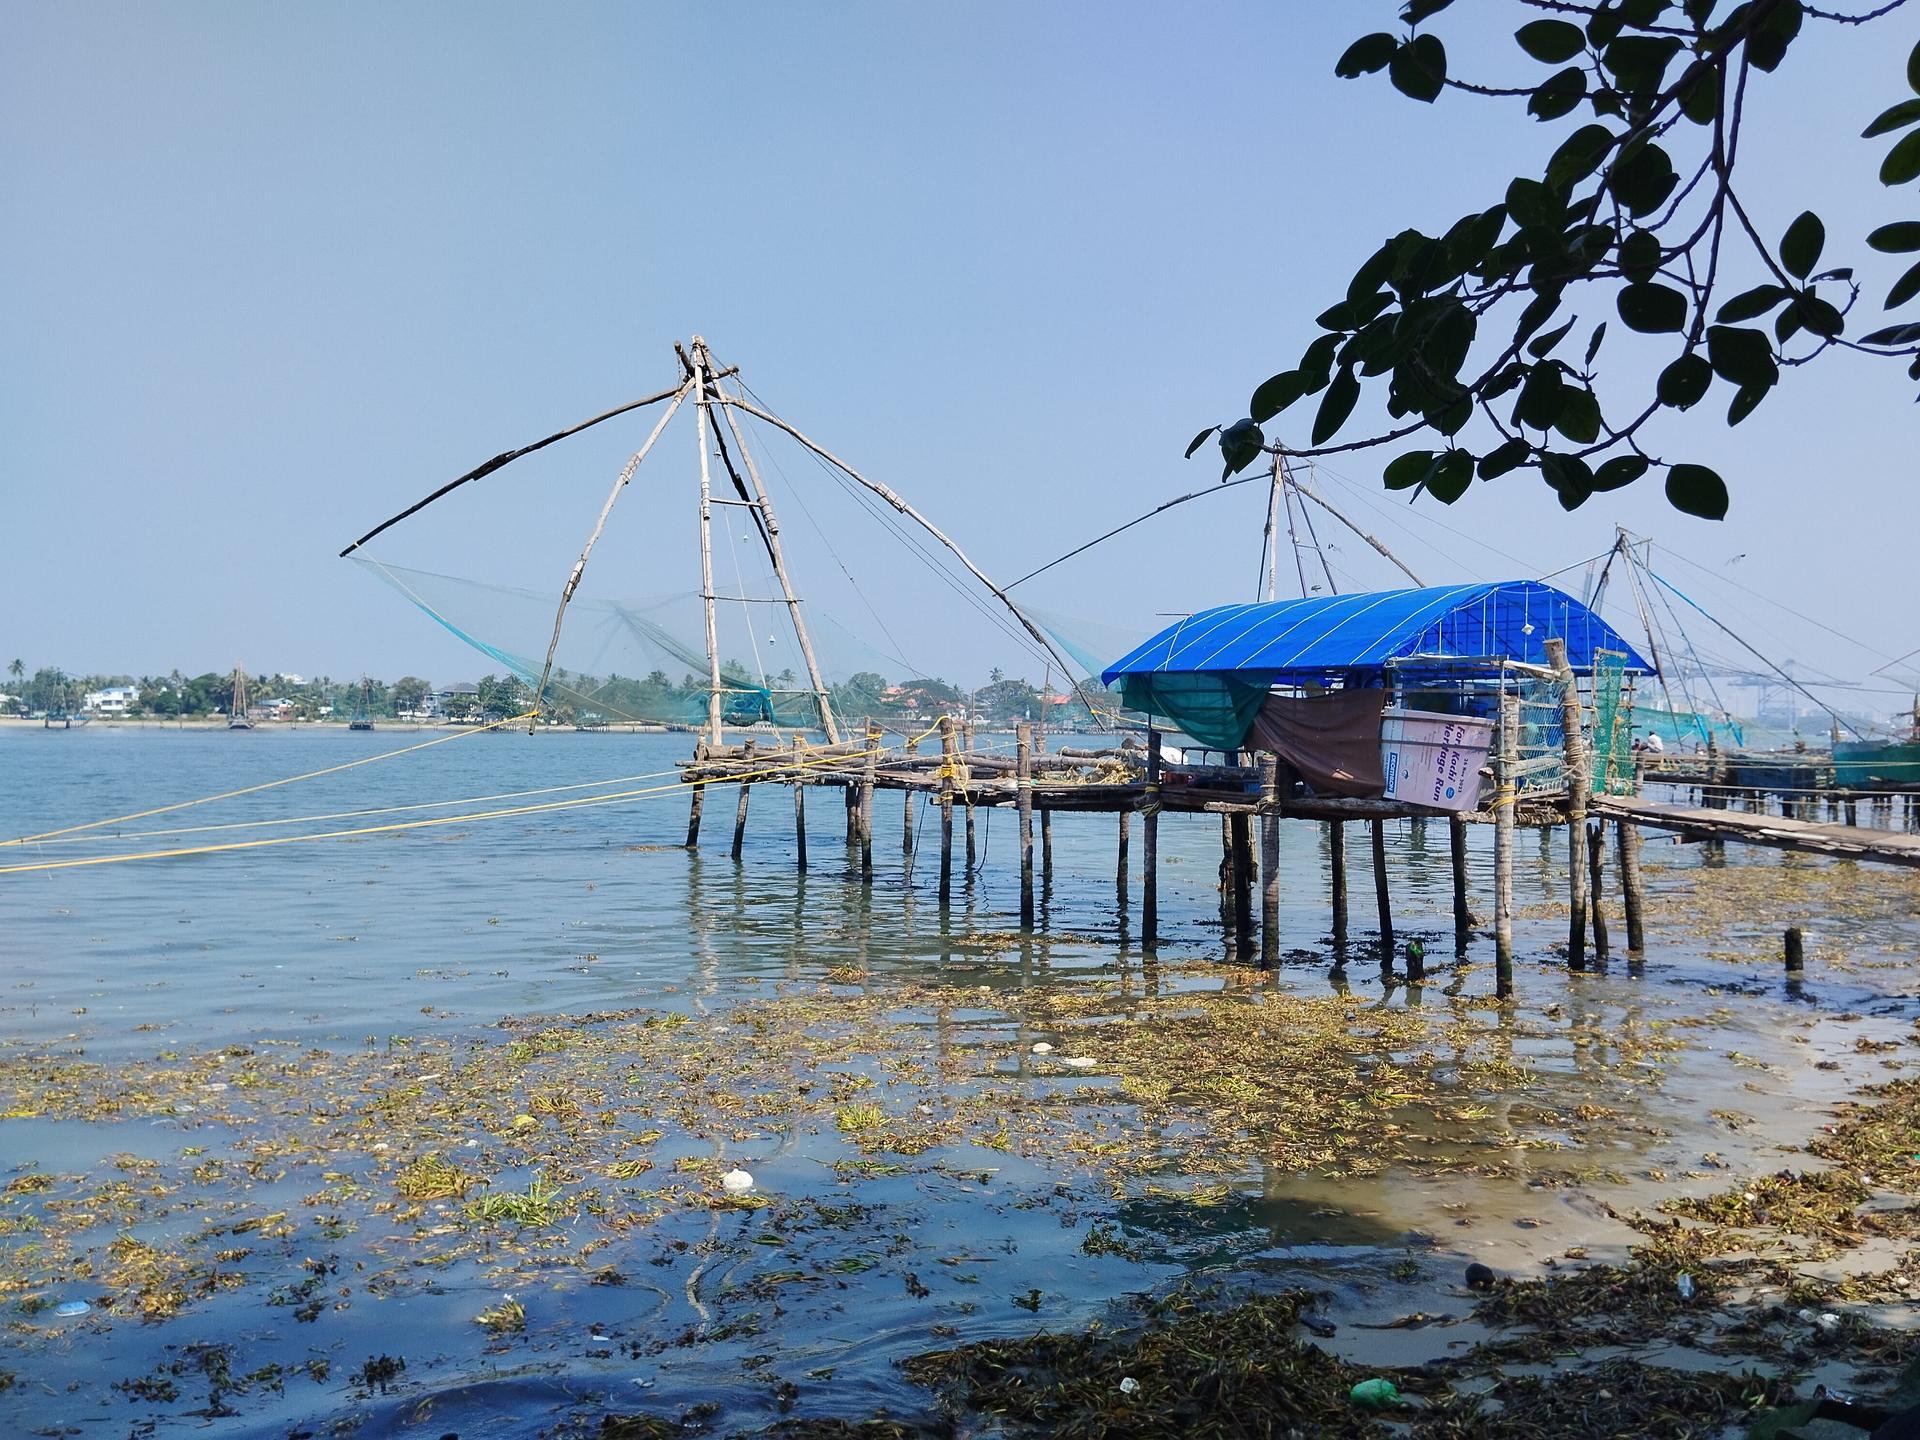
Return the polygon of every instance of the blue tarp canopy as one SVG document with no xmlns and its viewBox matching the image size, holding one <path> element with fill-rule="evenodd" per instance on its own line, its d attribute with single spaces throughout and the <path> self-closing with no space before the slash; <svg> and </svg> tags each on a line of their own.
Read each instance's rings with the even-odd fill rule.
<svg viewBox="0 0 1920 1440">
<path fill-rule="evenodd" d="M 1629 673 L 1651 673 L 1651 668 L 1611 626 L 1573 597 L 1540 581 L 1517 581 L 1374 592 L 1217 607 L 1197 613 L 1160 632 L 1105 670 L 1101 678 L 1109 685 L 1119 682 L 1130 706 L 1171 717 L 1189 734 L 1211 745 L 1237 747 L 1254 710 L 1272 685 L 1355 683 L 1392 664 L 1403 683 L 1459 673 L 1459 660 L 1509 660 L 1544 666 L 1546 640 L 1563 638 L 1573 670 L 1589 673 L 1597 650 L 1620 652 Z"/>
</svg>

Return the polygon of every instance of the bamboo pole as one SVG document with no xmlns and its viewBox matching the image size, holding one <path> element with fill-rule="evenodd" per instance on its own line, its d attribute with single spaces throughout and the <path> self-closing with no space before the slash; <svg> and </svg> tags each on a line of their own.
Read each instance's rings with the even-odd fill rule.
<svg viewBox="0 0 1920 1440">
<path fill-rule="evenodd" d="M 1390 902 L 1389 880 L 1387 871 L 1384 820 L 1376 818 L 1370 822 L 1373 866 L 1377 909 L 1380 956 L 1383 970 L 1390 966 L 1394 948 L 1394 938 Z"/>
<path fill-rule="evenodd" d="M 1244 812 L 1235 812 L 1230 819 L 1234 946 L 1236 955 L 1242 958 L 1253 955 L 1259 943 L 1254 930 L 1251 888 L 1254 866 L 1252 840 L 1252 817 Z"/>
<path fill-rule="evenodd" d="M 1053 861 L 1052 812 L 1051 808 L 1042 806 L 1039 812 L 1040 830 L 1040 868 L 1042 888 L 1050 889 L 1053 878 Z"/>
<path fill-rule="evenodd" d="M 1572 970 L 1584 969 L 1588 918 L 1588 867 L 1586 826 L 1588 785 L 1581 709 L 1577 678 L 1569 665 L 1565 641 L 1555 636 L 1544 641 L 1547 659 L 1559 682 L 1564 739 L 1565 764 L 1568 788 L 1567 817 L 1569 852 L 1569 892 L 1570 906 L 1568 964 Z"/>
<path fill-rule="evenodd" d="M 697 781 L 693 783 L 685 848 L 692 850 L 697 848 L 702 819 L 705 787 L 704 782 Z"/>
<path fill-rule="evenodd" d="M 1329 848 L 1332 919 L 1332 940 L 1336 947 L 1344 947 L 1348 940 L 1348 888 L 1345 841 L 1345 821 L 1327 821 L 1327 835 Z"/>
<path fill-rule="evenodd" d="M 1022 721 L 1016 730 L 1017 796 L 1019 827 L 1021 909 L 1021 923 L 1023 930 L 1031 930 L 1034 922 L 1034 874 L 1031 771 L 1032 726 Z"/>
<path fill-rule="evenodd" d="M 939 897 L 943 905 L 950 901 L 953 845 L 953 818 L 955 746 L 954 727 L 952 716 L 942 715 L 939 723 L 942 758 L 939 797 L 941 817 L 941 835 Z"/>
<path fill-rule="evenodd" d="M 763 522 L 761 529 L 762 537 L 784 597 L 809 679 L 812 684 L 822 727 L 830 744 L 839 739 L 826 683 L 820 670 L 810 636 L 804 621 L 801 605 L 788 576 L 779 540 L 779 527 L 768 492 L 731 409 L 723 404 L 720 410 L 745 466 Z M 696 347 L 705 355 L 705 343 L 696 339 Z M 721 389 L 717 380 L 709 379 L 716 393 Z M 711 367 L 711 356 L 706 354 L 707 365 Z"/>
<path fill-rule="evenodd" d="M 708 739 L 715 747 L 723 743 L 721 700 L 722 685 L 715 604 L 716 599 L 713 573 L 711 527 L 711 480 L 707 431 L 711 420 L 709 399 L 706 393 L 705 350 L 701 337 L 695 336 L 692 362 L 696 392 L 696 425 L 700 482 L 699 526 L 705 634 L 709 662 Z"/>
<path fill-rule="evenodd" d="M 1161 758 L 1158 734 L 1150 725 L 1147 732 L 1146 782 L 1144 787 L 1142 933 L 1142 948 L 1150 953 L 1157 948 L 1157 869 L 1161 782 Z"/>
<path fill-rule="evenodd" d="M 1642 954 L 1645 947 L 1643 923 L 1644 891 L 1640 865 L 1641 837 L 1638 826 L 1625 820 L 1616 822 L 1616 849 L 1621 876 L 1628 951 L 1632 954 Z"/>
<path fill-rule="evenodd" d="M 1262 930 L 1262 961 L 1269 966 L 1277 963 L 1279 952 L 1280 904 L 1279 834 L 1280 818 L 1279 765 L 1278 756 L 1269 754 L 1266 758 L 1263 772 L 1261 832 Z"/>
<path fill-rule="evenodd" d="M 1511 996 L 1513 989 L 1513 879 L 1515 852 L 1515 772 L 1518 762 L 1519 705 L 1517 695 L 1503 693 L 1501 703 L 1495 808 L 1495 881 L 1496 995 L 1503 1000 Z"/>
<path fill-rule="evenodd" d="M 971 768 L 975 746 L 975 724 L 970 714 L 964 725 L 964 747 L 968 757 L 969 773 L 969 783 L 964 792 L 966 864 L 969 884 L 976 867 L 976 831 Z"/>
<path fill-rule="evenodd" d="M 1118 813 L 1116 867 L 1116 888 L 1119 906 L 1123 916 L 1126 908 L 1129 888 L 1129 851 L 1131 810 L 1122 807 Z"/>
<path fill-rule="evenodd" d="M 797 774 L 791 786 L 793 792 L 797 863 L 797 871 L 804 872 L 807 868 L 807 838 L 805 808 L 806 785 Z M 796 736 L 794 744 L 795 762 L 798 762 L 799 743 Z"/>
<path fill-rule="evenodd" d="M 909 856 L 913 853 L 914 843 L 914 804 L 916 797 L 916 791 L 907 788 L 903 793 L 903 820 L 902 853 Z M 917 754 L 918 742 L 915 738 L 908 737 L 904 746 L 904 752 L 909 758 Z"/>
<path fill-rule="evenodd" d="M 1606 820 L 1602 819 L 1591 822 L 1588 849 L 1590 880 L 1590 898 L 1594 951 L 1596 958 L 1604 963 L 1610 953 L 1610 938 L 1604 911 L 1604 881 Z"/>
</svg>

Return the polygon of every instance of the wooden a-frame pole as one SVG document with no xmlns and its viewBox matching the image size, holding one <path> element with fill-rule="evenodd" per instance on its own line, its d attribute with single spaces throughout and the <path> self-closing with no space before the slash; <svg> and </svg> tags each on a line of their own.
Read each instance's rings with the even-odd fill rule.
<svg viewBox="0 0 1920 1440">
<path fill-rule="evenodd" d="M 789 579 L 779 541 L 779 528 L 766 487 L 730 408 L 722 404 L 721 413 L 745 467 L 763 520 L 762 535 L 769 557 L 782 590 L 816 700 L 822 727 L 830 744 L 838 743 L 839 737 L 828 693 L 803 616 L 800 602 Z M 711 358 L 702 341 L 696 340 L 695 346 L 705 364 L 708 375 L 712 374 Z M 719 394 L 718 381 L 710 381 L 713 390 Z"/>
<path fill-rule="evenodd" d="M 693 382 L 696 393 L 696 421 L 700 483 L 699 525 L 705 630 L 710 676 L 707 733 L 708 743 L 716 748 L 722 743 L 721 672 L 717 633 L 711 538 L 711 479 L 707 435 L 711 403 L 707 392 L 705 343 L 696 335 L 693 344 Z"/>
</svg>

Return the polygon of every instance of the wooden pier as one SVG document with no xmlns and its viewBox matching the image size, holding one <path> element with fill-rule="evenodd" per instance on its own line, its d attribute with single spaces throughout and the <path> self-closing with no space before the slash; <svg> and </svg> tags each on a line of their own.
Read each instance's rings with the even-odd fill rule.
<svg viewBox="0 0 1920 1440">
<path fill-rule="evenodd" d="M 1677 833 L 1686 839 L 1700 841 L 1735 841 L 1768 847 L 1887 864 L 1920 867 L 1920 835 L 1854 825 L 1832 824 L 1777 815 L 1719 808 L 1702 808 L 1629 797 L 1600 797 L 1590 803 L 1593 811 L 1619 822 Z"/>
</svg>

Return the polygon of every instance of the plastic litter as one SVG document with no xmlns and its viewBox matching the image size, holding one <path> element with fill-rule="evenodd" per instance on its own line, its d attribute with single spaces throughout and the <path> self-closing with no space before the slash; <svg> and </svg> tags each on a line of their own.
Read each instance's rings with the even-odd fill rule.
<svg viewBox="0 0 1920 1440">
<path fill-rule="evenodd" d="M 1495 1272 L 1483 1263 L 1475 1262 L 1468 1265 L 1465 1272 L 1465 1282 L 1471 1290 L 1491 1290 L 1497 1279 Z"/>
<path fill-rule="evenodd" d="M 1681 1301 L 1689 1301 L 1695 1296 L 1695 1285 L 1691 1273 L 1683 1273 L 1678 1276 L 1676 1284 L 1677 1292 Z"/>
<path fill-rule="evenodd" d="M 1095 1067 L 1097 1063 L 1095 1059 L 1088 1057 L 1077 1057 L 1065 1057 L 1060 1063 L 1068 1067 L 1080 1070 L 1091 1069 Z"/>
<path fill-rule="evenodd" d="M 1130 1376 L 1122 1379 L 1119 1383 L 1119 1389 L 1121 1393 L 1130 1395 L 1136 1393 L 1141 1388 L 1138 1380 Z"/>
<path fill-rule="evenodd" d="M 754 1178 L 749 1172 L 736 1168 L 725 1173 L 721 1180 L 723 1189 L 729 1193 L 742 1193 L 752 1189 L 755 1183 Z"/>
<path fill-rule="evenodd" d="M 1382 1409 L 1400 1403 L 1401 1397 L 1396 1385 L 1391 1380 L 1375 1377 L 1358 1382 L 1350 1389 L 1350 1400 L 1361 1408 L 1373 1410 Z"/>
<path fill-rule="evenodd" d="M 92 1307 L 88 1302 L 77 1300 L 62 1303 L 54 1308 L 54 1315 L 64 1318 L 76 1318 L 89 1314 Z"/>
<path fill-rule="evenodd" d="M 1055 1047 L 1051 1044 L 1045 1041 L 1036 1043 L 1030 1047 L 1030 1053 L 1038 1055 L 1044 1055 L 1052 1053 Z"/>
</svg>

